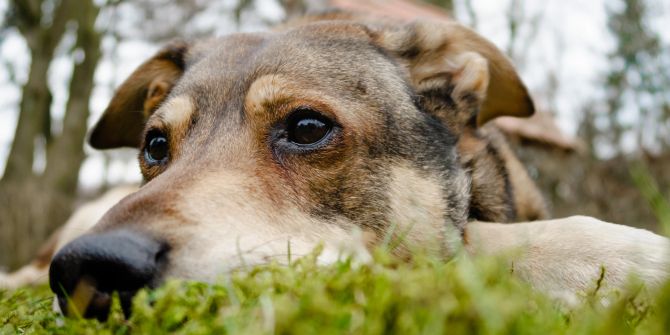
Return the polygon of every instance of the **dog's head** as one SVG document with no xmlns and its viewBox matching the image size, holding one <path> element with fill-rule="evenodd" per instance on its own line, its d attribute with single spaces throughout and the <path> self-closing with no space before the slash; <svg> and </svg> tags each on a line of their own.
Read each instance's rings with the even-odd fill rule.
<svg viewBox="0 0 670 335">
<path fill-rule="evenodd" d="M 345 20 L 330 20 L 291 26 L 263 34 L 238 34 L 216 39 L 171 44 L 139 67 L 119 89 L 91 135 L 90 143 L 95 148 L 137 147 L 145 185 L 112 208 L 90 233 L 67 246 L 53 259 L 50 282 L 65 307 L 64 294 L 94 288 L 88 315 L 106 314 L 107 294 L 114 289 L 128 294 L 169 277 L 211 280 L 228 269 L 270 261 L 287 262 L 290 253 L 299 257 L 322 243 L 324 261 L 335 259 L 343 246 L 362 243 L 367 248 L 395 239 L 393 251 L 405 258 L 414 247 L 445 256 L 460 244 L 460 231 L 468 220 L 470 177 L 460 163 L 456 145 L 461 132 L 501 115 L 528 116 L 533 110 L 528 94 L 509 61 L 490 43 L 457 23 L 415 23 L 403 25 Z"/>
</svg>

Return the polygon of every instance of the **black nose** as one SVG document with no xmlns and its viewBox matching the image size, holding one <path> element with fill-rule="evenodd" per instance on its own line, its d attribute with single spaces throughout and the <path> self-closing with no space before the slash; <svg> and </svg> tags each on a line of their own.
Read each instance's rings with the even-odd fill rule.
<svg viewBox="0 0 670 335">
<path fill-rule="evenodd" d="M 132 297 L 139 289 L 158 285 L 167 260 L 167 245 L 142 233 L 125 230 L 118 230 L 109 232 L 82 236 L 68 244 L 56 254 L 50 265 L 49 278 L 51 290 L 57 295 L 61 310 L 67 314 L 77 313 L 88 318 L 94 317 L 100 320 L 106 320 L 110 309 L 112 292 L 118 292 L 124 313 L 129 316 Z"/>
</svg>

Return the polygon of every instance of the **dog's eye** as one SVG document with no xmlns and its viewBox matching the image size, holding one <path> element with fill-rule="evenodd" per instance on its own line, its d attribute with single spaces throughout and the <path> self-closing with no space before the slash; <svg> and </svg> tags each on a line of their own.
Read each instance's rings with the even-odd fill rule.
<svg viewBox="0 0 670 335">
<path fill-rule="evenodd" d="M 152 165 L 160 164 L 164 163 L 167 159 L 169 150 L 168 140 L 162 133 L 158 132 L 150 132 L 147 136 L 145 150 L 145 158 L 147 162 Z"/>
<path fill-rule="evenodd" d="M 287 121 L 287 137 L 290 142 L 301 145 L 308 145 L 317 143 L 326 137 L 331 131 L 333 126 L 331 121 L 315 111 L 308 109 L 301 109 L 294 111 Z"/>
</svg>

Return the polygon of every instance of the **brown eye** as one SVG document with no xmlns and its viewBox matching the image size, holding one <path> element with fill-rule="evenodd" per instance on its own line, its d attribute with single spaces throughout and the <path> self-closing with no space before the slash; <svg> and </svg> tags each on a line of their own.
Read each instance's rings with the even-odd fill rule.
<svg viewBox="0 0 670 335">
<path fill-rule="evenodd" d="M 301 145 L 308 145 L 317 143 L 328 136 L 332 129 L 332 122 L 317 112 L 307 109 L 302 109 L 294 112 L 288 121 L 286 130 L 288 140 L 293 143 Z"/>
<path fill-rule="evenodd" d="M 161 164 L 165 163 L 168 157 L 169 150 L 168 141 L 166 137 L 162 133 L 151 131 L 147 136 L 145 143 L 147 143 L 145 147 L 144 154 L 146 162 L 150 165 L 154 165 Z"/>
</svg>

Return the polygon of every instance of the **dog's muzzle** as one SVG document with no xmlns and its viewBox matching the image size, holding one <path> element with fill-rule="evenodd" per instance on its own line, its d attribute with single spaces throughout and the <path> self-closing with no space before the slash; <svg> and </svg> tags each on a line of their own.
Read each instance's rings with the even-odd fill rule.
<svg viewBox="0 0 670 335">
<path fill-rule="evenodd" d="M 52 261 L 49 272 L 49 280 L 51 289 L 57 296 L 58 303 L 63 313 L 68 315 L 77 314 L 89 318 L 94 317 L 102 321 L 107 319 L 110 309 L 113 291 L 118 293 L 124 313 L 129 317 L 132 298 L 140 288 L 157 286 L 161 279 L 161 274 L 167 262 L 168 245 L 137 231 L 118 230 L 109 232 L 82 236 L 67 245 L 56 254 Z"/>
</svg>

